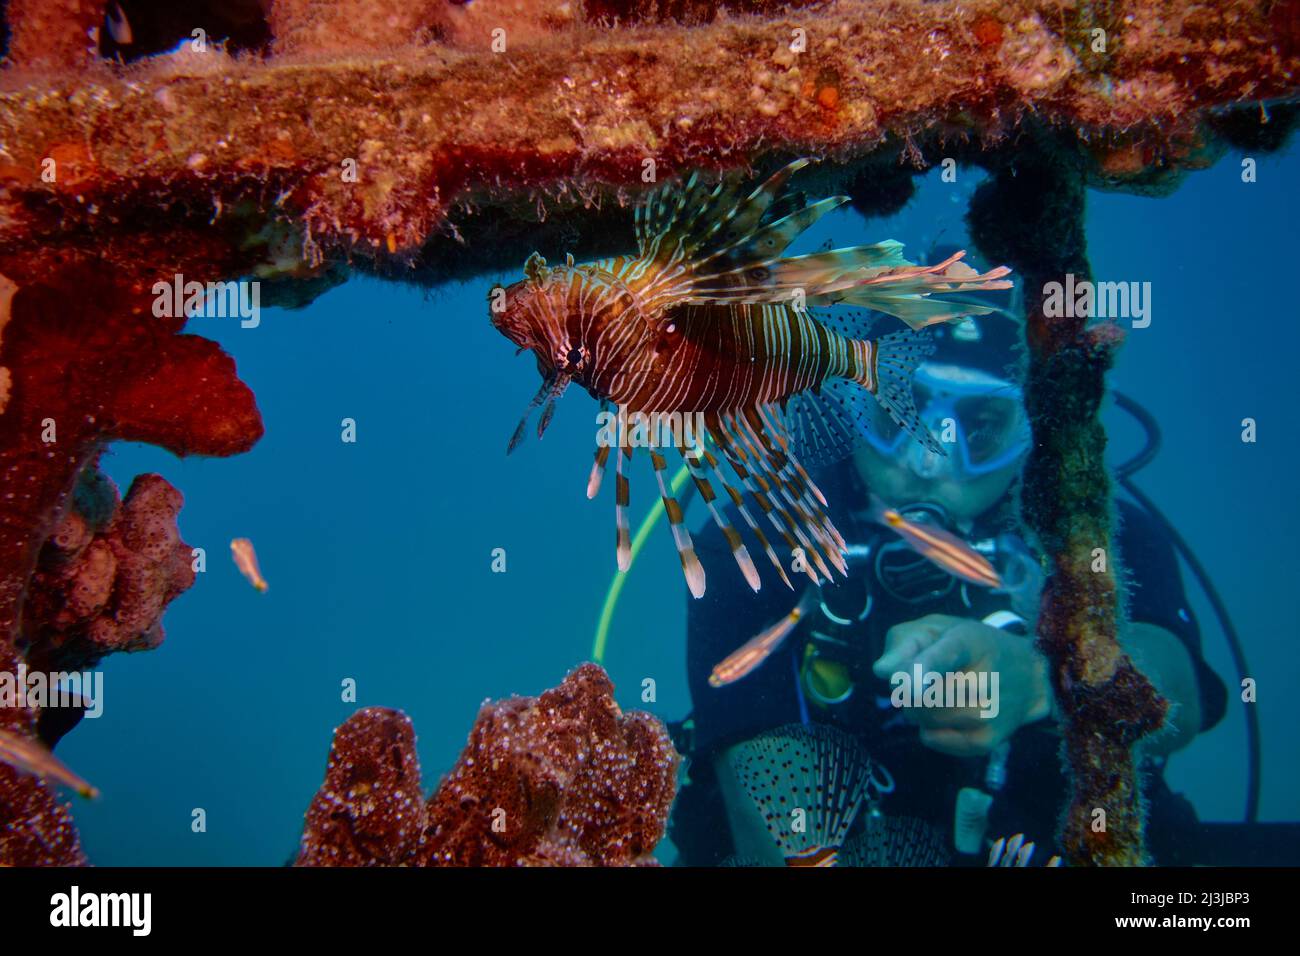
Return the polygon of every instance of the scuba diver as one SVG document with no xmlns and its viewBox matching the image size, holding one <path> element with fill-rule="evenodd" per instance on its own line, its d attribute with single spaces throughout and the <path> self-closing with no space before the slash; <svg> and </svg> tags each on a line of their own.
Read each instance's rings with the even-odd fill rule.
<svg viewBox="0 0 1300 956">
<path fill-rule="evenodd" d="M 836 841 L 894 814 L 930 825 L 947 849 L 929 860 L 982 866 L 995 839 L 1022 833 L 1045 848 L 1052 843 L 1066 799 L 1047 665 L 1030 632 L 1043 575 L 1016 529 L 1015 485 L 1031 437 L 1019 390 L 1007 369 L 1014 365 L 1020 330 L 1003 312 L 934 328 L 935 351 L 915 376 L 915 399 L 923 421 L 949 452 L 938 456 L 903 432 L 883 413 L 868 422 L 860 445 L 847 460 L 814 473 L 848 546 L 848 579 L 751 593 L 740 578 L 721 577 L 702 599 L 688 602 L 688 681 L 694 711 L 674 732 L 688 762 L 688 780 L 677 800 L 669 830 L 684 866 L 742 862 L 821 866 L 836 855 L 817 845 L 796 853 L 781 836 L 792 801 L 769 785 L 793 761 L 834 769 L 847 758 L 823 755 L 828 732 L 862 750 L 863 783 L 854 797 L 872 812 L 839 814 Z M 1128 621 L 1121 645 L 1171 705 L 1165 729 L 1142 742 L 1150 851 L 1156 863 L 1180 862 L 1179 840 L 1199 824 L 1189 801 L 1169 790 L 1162 773 L 1167 758 L 1223 719 L 1227 688 L 1202 658 L 1199 628 L 1186 598 L 1177 559 L 1165 527 L 1145 509 L 1117 500 L 1117 546 Z M 996 698 L 980 717 L 971 706 L 900 706 L 895 690 L 913 675 L 955 672 L 987 677 Z M 929 556 L 899 526 L 982 558 L 995 587 Z M 782 621 L 788 632 L 769 655 L 721 678 L 719 663 L 738 659 L 737 649 Z M 710 527 L 694 539 L 702 562 L 725 561 L 730 550 L 721 533 Z M 817 742 L 803 743 L 808 728 L 829 728 Z M 802 781 L 792 785 L 806 793 L 832 784 Z"/>
</svg>

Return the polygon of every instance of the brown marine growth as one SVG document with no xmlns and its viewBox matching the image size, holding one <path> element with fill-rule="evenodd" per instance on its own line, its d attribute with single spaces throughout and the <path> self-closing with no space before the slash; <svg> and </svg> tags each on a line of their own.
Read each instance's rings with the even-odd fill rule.
<svg viewBox="0 0 1300 956">
<path fill-rule="evenodd" d="M 30 669 L 48 672 L 90 669 L 110 653 L 153 649 L 163 641 L 162 615 L 168 604 L 195 582 L 192 548 L 180 539 L 176 521 L 184 498 L 160 475 L 138 475 L 122 501 L 112 480 L 89 469 L 82 474 L 73 503 L 46 542 L 24 601 L 21 643 Z"/>
<path fill-rule="evenodd" d="M 371 707 L 357 712 L 336 731 L 324 783 L 308 811 L 297 865 L 531 866 L 605 866 L 651 864 L 653 849 L 663 835 L 676 787 L 677 756 L 659 720 L 642 712 L 621 713 L 612 696 L 613 687 L 602 668 L 589 663 L 574 670 L 560 685 L 537 698 L 517 697 L 483 705 L 462 756 L 428 801 L 423 801 L 412 725 L 401 712 Z"/>
<path fill-rule="evenodd" d="M 413 725 L 404 713 L 379 706 L 360 709 L 335 730 L 324 781 L 307 812 L 296 866 L 395 866 L 413 864 L 427 819 Z"/>
<path fill-rule="evenodd" d="M 55 787 L 47 785 L 39 778 L 0 761 L 0 866 L 79 866 L 87 863 L 68 804 Z M 0 709 L 0 730 L 35 737 L 36 729 L 35 715 L 28 708 L 4 707 Z M 21 658 L 9 642 L 0 641 L 0 672 L 17 673 Z"/>
<path fill-rule="evenodd" d="M 185 319 L 156 317 L 151 312 L 153 268 L 189 269 L 210 275 L 212 241 L 177 242 L 185 260 L 169 255 L 153 262 L 125 255 L 121 270 L 104 272 L 91 255 L 0 246 L 0 568 L 0 670 L 15 673 L 21 662 L 41 671 L 88 666 L 114 651 L 147 649 L 162 640 L 161 619 L 168 602 L 192 584 L 191 554 L 175 527 L 181 494 L 156 475 L 137 478 L 119 509 L 116 491 L 94 471 L 103 446 L 114 440 L 150 441 L 179 454 L 227 455 L 248 449 L 263 430 L 251 393 L 235 374 L 232 360 L 208 339 L 178 333 Z M 66 806 L 40 780 L 0 767 L 0 863 L 84 863 Z M 36 715 L 26 708 L 0 708 L 0 727 L 18 733 L 34 733 Z"/>
<path fill-rule="evenodd" d="M 1028 363 L 1024 394 L 1034 440 L 1023 472 L 1021 514 L 1050 563 L 1038 621 L 1038 644 L 1048 658 L 1054 693 L 1062 715 L 1065 763 L 1072 785 L 1071 802 L 1062 815 L 1061 845 L 1073 865 L 1142 865 L 1148 862 L 1144 836 L 1145 816 L 1134 744 L 1163 724 L 1168 705 L 1120 648 L 1118 636 L 1122 621 L 1116 581 L 1110 478 L 1103 457 L 1107 438 L 1098 416 L 1121 331 L 1112 323 L 1088 327 L 1085 317 L 1048 317 L 1043 306 L 1046 285 L 1073 274 L 1078 282 L 1091 279 L 1083 228 L 1086 161 L 1073 145 L 1043 131 L 1022 143 L 1014 165 L 998 166 L 976 195 L 970 214 L 972 237 L 986 254 L 1005 257 L 1023 276 L 1027 314 Z M 1107 556 L 1105 571 L 1094 570 L 1096 548 Z"/>
<path fill-rule="evenodd" d="M 1293 94 L 1300 65 L 1294 29 L 1279 29 L 1288 1 L 1242 0 L 1206 5 L 1177 0 L 1117 0 L 1106 5 L 1110 52 L 1094 66 L 1078 52 L 1095 18 L 1088 3 L 1053 0 L 842 0 L 812 6 L 754 3 L 754 16 L 687 17 L 688 26 L 641 14 L 655 5 L 609 3 L 621 27 L 582 23 L 575 5 L 556 23 L 561 5 L 485 1 L 450 9 L 386 0 L 368 5 L 368 31 L 355 31 L 355 0 L 269 3 L 270 57 L 232 58 L 214 45 L 118 67 L 93 59 L 50 72 L 38 43 L 85 31 L 72 5 L 31 2 L 11 4 L 12 62 L 0 75 L 0 242 L 94 249 L 110 234 L 131 233 L 165 248 L 168 226 L 201 209 L 218 227 L 257 212 L 229 235 L 236 247 L 273 217 L 298 239 L 297 256 L 313 265 L 331 257 L 430 282 L 521 261 L 540 244 L 569 244 L 577 256 L 610 239 L 604 232 L 648 189 L 644 161 L 654 159 L 658 181 L 693 168 L 743 169 L 772 154 L 860 159 L 882 148 L 917 165 L 1000 144 L 1029 115 L 1106 146 L 1111 133 L 1148 165 L 1177 164 L 1211 108 Z M 69 173 L 42 179 L 44 160 L 64 155 Z M 507 23 L 505 51 L 491 49 L 491 28 Z M 126 247 L 109 245 L 106 263 L 117 266 Z M 66 28 L 48 21 L 66 10 Z"/>
<path fill-rule="evenodd" d="M 535 698 L 513 698 L 483 707 L 462 756 L 430 801 L 423 857 L 431 865 L 634 865 L 654 862 L 651 853 L 663 835 L 676 788 L 677 755 L 663 725 L 651 715 L 635 711 L 623 714 L 613 699 L 613 685 L 601 667 L 586 663 L 571 673 L 560 686 Z M 498 809 L 505 830 L 493 828 Z"/>
</svg>

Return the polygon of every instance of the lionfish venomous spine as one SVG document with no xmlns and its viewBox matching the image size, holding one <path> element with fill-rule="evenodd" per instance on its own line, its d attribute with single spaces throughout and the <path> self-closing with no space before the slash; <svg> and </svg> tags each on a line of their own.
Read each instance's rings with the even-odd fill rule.
<svg viewBox="0 0 1300 956">
<path fill-rule="evenodd" d="M 822 216 L 849 200 L 844 195 L 807 203 L 802 193 L 785 191 L 789 179 L 811 161 L 798 159 L 745 195 L 733 177 L 708 186 L 696 175 L 659 189 L 636 214 L 637 255 L 549 267 L 538 253 L 528 259 L 523 280 L 492 296 L 492 322 L 517 345 L 534 353 L 543 381 L 510 441 L 510 451 L 522 440 L 531 411 L 542 405 L 538 436 L 546 430 L 559 398 L 574 381 L 607 406 L 652 417 L 683 413 L 703 418 L 704 440 L 674 444 L 752 589 L 762 585 L 741 534 L 730 524 L 715 488 L 721 488 L 788 588 L 786 568 L 764 526 L 815 583 L 846 571 L 843 539 L 826 514 L 827 500 L 809 477 L 802 458 L 844 455 L 861 425 L 858 404 L 869 396 L 936 455 L 944 452 L 918 420 L 911 394 L 911 373 L 931 348 L 923 327 L 992 309 L 944 297 L 951 293 L 1010 287 L 1005 266 L 980 274 L 961 261 L 963 251 L 929 267 L 909 263 L 894 240 L 785 258 L 784 249 Z M 617 562 L 621 571 L 630 565 L 628 464 L 635 449 L 622 438 L 597 448 L 587 496 L 596 496 L 612 450 L 615 458 Z M 705 591 L 705 576 L 670 488 L 663 454 L 651 447 L 650 458 L 690 591 L 697 598 Z M 901 318 L 911 329 L 870 340 L 810 306 L 860 305 Z"/>
</svg>

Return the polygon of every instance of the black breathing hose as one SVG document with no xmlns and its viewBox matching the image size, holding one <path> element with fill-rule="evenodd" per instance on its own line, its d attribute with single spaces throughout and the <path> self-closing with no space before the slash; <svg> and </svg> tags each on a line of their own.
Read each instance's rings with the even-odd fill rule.
<svg viewBox="0 0 1300 956">
<path fill-rule="evenodd" d="M 1225 605 L 1205 568 L 1185 539 L 1145 493 L 1136 486 L 1131 476 L 1151 462 L 1161 448 L 1162 436 L 1158 423 L 1145 408 L 1126 395 L 1112 391 L 1116 405 L 1132 416 L 1146 432 L 1147 444 L 1136 456 L 1115 469 L 1117 479 L 1122 488 L 1163 528 L 1193 574 L 1208 599 L 1226 639 L 1237 671 L 1239 683 L 1247 679 L 1249 669 L 1240 639 Z M 1256 707 L 1248 704 L 1244 707 L 1248 745 L 1248 780 L 1244 820 L 1248 823 L 1257 822 L 1260 794 L 1261 770 L 1261 730 Z"/>
</svg>

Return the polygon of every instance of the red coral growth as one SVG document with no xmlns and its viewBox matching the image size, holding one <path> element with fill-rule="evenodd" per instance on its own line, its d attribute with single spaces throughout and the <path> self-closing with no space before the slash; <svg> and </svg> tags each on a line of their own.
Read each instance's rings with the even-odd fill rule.
<svg viewBox="0 0 1300 956">
<path fill-rule="evenodd" d="M 1300 50 L 1300 2 L 1296 0 L 1275 0 L 1269 14 L 1270 25 L 1275 32 L 1279 49 L 1284 55 L 1293 56 Z"/>
<path fill-rule="evenodd" d="M 913 160 L 1013 147 L 1012 133 L 1042 120 L 1085 144 L 1121 132 L 1163 163 L 1181 165 L 1176 144 L 1224 108 L 1295 97 L 1299 67 L 1287 4 L 1249 0 L 1127 0 L 1064 6 L 1057 0 L 607 0 L 476 0 L 468 5 L 416 0 L 279 0 L 266 6 L 268 56 L 231 57 L 216 49 L 158 56 L 123 70 L 107 62 L 57 74 L 27 68 L 22 59 L 0 72 L 1 191 L 0 245 L 89 246 L 120 270 L 132 266 L 112 240 L 147 225 L 147 261 L 166 257 L 175 246 L 173 230 L 210 208 L 273 215 L 330 260 L 427 267 L 441 279 L 469 254 L 511 268 L 537 246 L 539 225 L 588 237 L 593 219 L 637 200 L 646 191 L 643 162 L 654 158 L 659 176 L 760 166 L 774 156 L 813 155 L 845 163 L 906 147 Z M 58 0 L 10 5 L 14 36 L 33 29 Z M 1107 29 L 1109 53 L 1090 53 L 1088 24 Z M 805 82 L 825 70 L 840 77 L 804 93 Z M 254 0 L 207 0 L 204 6 L 249 6 Z M 252 32 L 233 49 L 264 49 Z M 790 42 L 796 28 L 808 42 L 798 53 Z M 600 30 L 590 22 L 615 22 L 640 24 Z M 679 16 L 694 26 L 659 23 Z M 232 231 L 232 250 L 248 237 Z M 58 177 L 42 175 L 53 158 Z M 756 14 L 713 16 L 719 9 Z"/>
<path fill-rule="evenodd" d="M 94 487 L 81 494 L 46 542 L 24 603 L 22 632 L 30 667 L 45 671 L 78 670 L 91 667 L 110 652 L 148 650 L 163 642 L 162 615 L 170 601 L 194 584 L 191 548 L 181 540 L 175 523 L 184 498 L 160 475 L 139 475 L 133 482 L 124 501 L 119 503 L 116 485 L 97 473 L 82 481 Z"/>
<path fill-rule="evenodd" d="M 425 823 L 425 810 L 412 722 L 401 712 L 372 706 L 358 711 L 336 731 L 324 782 L 308 810 L 300 854 L 295 864 L 303 866 L 344 866 L 399 865 L 409 863 L 415 855 Z"/>
<path fill-rule="evenodd" d="M 310 0 L 277 0 L 268 14 L 274 53 L 316 58 L 335 57 L 372 53 L 391 55 L 394 51 L 438 41 L 465 49 L 488 50 L 494 41 L 494 31 L 504 31 L 499 38 L 511 45 L 530 43 L 579 22 L 580 4 L 560 4 L 550 0 L 477 0 L 473 3 L 452 3 L 445 0 Z"/>
<path fill-rule="evenodd" d="M 23 773 L 6 763 L 0 761 L 0 866 L 58 866 L 85 865 L 86 861 L 68 806 L 57 797 L 55 791 L 33 775 Z M 0 706 L 0 728 L 13 733 L 35 734 L 34 722 L 30 710 Z M 12 648 L 0 640 L 0 673 L 17 673 L 19 658 Z"/>
<path fill-rule="evenodd" d="M 50 69 L 76 67 L 90 64 L 96 57 L 90 33 L 104 21 L 104 0 L 9 0 L 7 15 L 12 32 L 7 56 L 13 64 L 23 67 Z"/>
<path fill-rule="evenodd" d="M 121 439 L 152 442 L 179 454 L 225 455 L 248 449 L 263 430 L 251 392 L 236 376 L 233 361 L 209 340 L 178 334 L 184 318 L 156 319 L 151 313 L 148 271 L 159 263 L 134 260 L 144 275 L 109 269 L 71 253 L 9 249 L 0 254 L 0 272 L 20 278 L 21 286 L 0 275 L 0 592 L 0 671 L 15 672 L 19 664 L 18 623 L 22 620 L 29 665 L 45 669 L 82 666 L 112 651 L 153 647 L 163 636 L 158 622 L 168 601 L 192 583 L 188 550 L 174 529 L 181 496 L 162 479 L 148 475 L 134 482 L 116 517 L 117 492 L 94 482 L 93 463 L 106 441 Z M 85 862 L 69 812 L 41 781 L 0 765 L 0 864 L 68 864 Z M 2 708 L 0 728 L 31 733 L 35 717 L 28 709 Z M 68 507 L 79 479 L 83 481 L 77 509 Z M 196 257 L 203 244 L 176 244 Z M 37 560 L 48 540 L 43 567 Z"/>
<path fill-rule="evenodd" d="M 1003 25 L 996 17 L 986 14 L 977 18 L 972 25 L 972 33 L 981 47 L 988 49 L 994 49 L 1000 46 L 1003 40 Z"/>
<path fill-rule="evenodd" d="M 425 853 L 430 862 L 455 865 L 566 864 L 625 865 L 645 861 L 662 835 L 675 790 L 676 754 L 661 724 L 647 713 L 622 714 L 613 698 L 613 684 L 598 665 L 586 664 L 573 671 L 560 686 L 535 699 L 515 698 L 483 707 L 460 759 L 431 801 Z M 503 833 L 493 829 L 494 819 L 504 823 Z"/>
<path fill-rule="evenodd" d="M 178 454 L 228 455 L 248 449 L 262 434 L 262 424 L 251 393 L 236 376 L 233 361 L 211 340 L 176 333 L 184 319 L 156 319 L 148 309 L 149 297 L 108 281 L 92 268 L 71 267 L 15 292 L 0 348 L 0 365 L 9 384 L 7 404 L 0 414 L 0 476 L 6 492 L 0 503 L 0 641 L 11 640 L 25 588 L 36 568 L 37 554 L 64 510 L 78 476 L 106 442 L 118 439 L 155 443 Z M 138 515 L 121 529 L 138 536 L 146 524 L 144 498 Z"/>
<path fill-rule="evenodd" d="M 278 0 L 269 9 L 268 22 L 274 38 L 273 48 L 276 53 L 291 53 L 318 56 L 343 55 L 365 51 L 383 52 L 428 39 L 430 34 L 442 32 L 447 23 L 447 0 L 334 0 L 325 4 L 314 0 Z"/>
<path fill-rule="evenodd" d="M 741 15 L 774 15 L 813 5 L 821 0 L 586 0 L 583 6 L 586 18 L 592 22 L 603 24 L 675 21 L 688 24 L 709 23 L 726 13 Z"/>
<path fill-rule="evenodd" d="M 6 764 L 0 764 L 0 866 L 81 866 L 87 864 L 70 812 L 38 778 L 23 775 Z"/>
<path fill-rule="evenodd" d="M 633 865 L 653 862 L 652 851 L 663 834 L 675 791 L 677 756 L 659 720 L 642 712 L 623 714 L 613 700 L 613 685 L 601 667 L 588 663 L 573 671 L 560 686 L 536 698 L 514 698 L 483 706 L 459 761 L 426 805 L 420 803 L 419 771 L 410 721 L 399 712 L 377 708 L 360 710 L 336 732 L 325 781 L 307 814 L 298 865 Z"/>
</svg>

